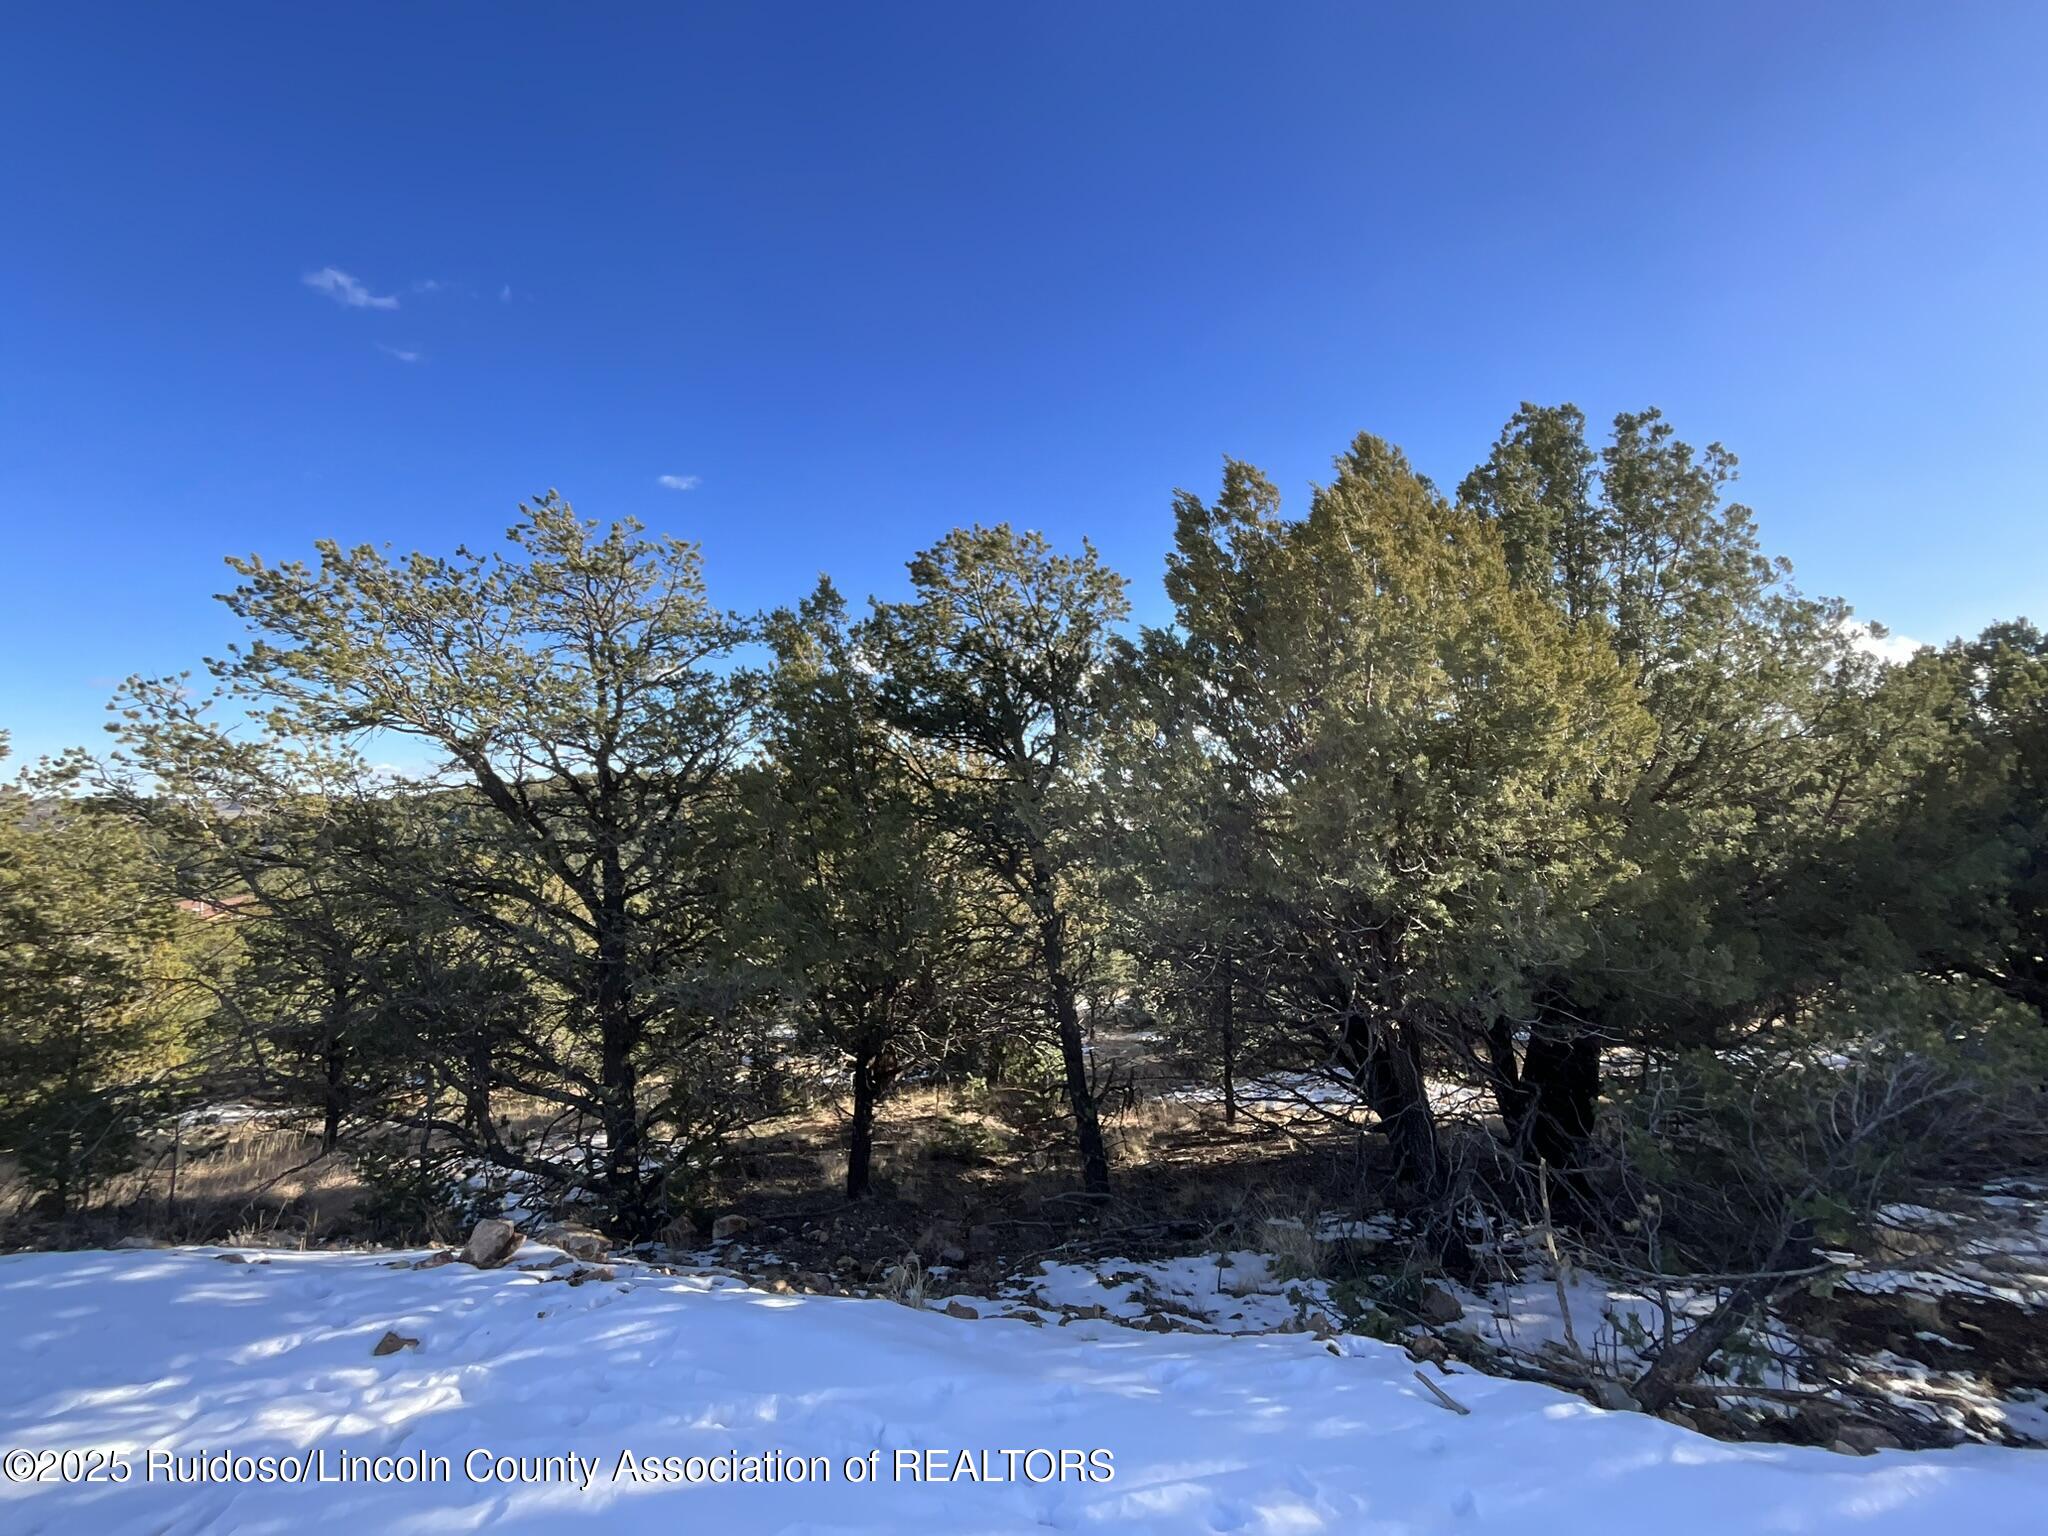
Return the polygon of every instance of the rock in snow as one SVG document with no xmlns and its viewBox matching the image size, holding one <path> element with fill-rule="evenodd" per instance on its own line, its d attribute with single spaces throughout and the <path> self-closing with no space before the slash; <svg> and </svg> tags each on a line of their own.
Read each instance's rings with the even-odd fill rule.
<svg viewBox="0 0 2048 1536">
<path fill-rule="evenodd" d="M 510 1222 L 497 1219 L 486 1219 L 477 1222 L 458 1256 L 461 1261 L 480 1269 L 495 1269 L 507 1263 L 522 1245 L 523 1237 Z"/>
<path fill-rule="evenodd" d="M 1149 1334 L 1104 1318 L 1052 1329 L 994 1317 L 971 1323 L 895 1303 L 762 1292 L 723 1275 L 635 1271 L 575 1288 L 514 1268 L 388 1269 L 390 1255 L 276 1252 L 268 1265 L 223 1266 L 206 1250 L 0 1256 L 0 1312 L 10 1319 L 8 1371 L 0 1374 L 0 1447 L 109 1450 L 138 1468 L 125 1482 L 0 1482 L 0 1532 L 362 1531 L 544 1533 L 973 1531 L 1384 1536 L 1463 1529 L 1601 1536 L 1722 1536 L 1770 1530 L 1880 1535 L 2031 1530 L 2048 1499 L 2048 1455 L 1987 1446 L 1849 1457 L 1810 1447 L 1718 1443 L 1646 1414 L 1606 1414 L 1556 1388 L 1459 1371 L 1437 1378 L 1470 1414 L 1451 1414 L 1418 1383 L 1404 1350 L 1363 1336 Z M 141 1459 L 148 1453 L 327 1456 L 325 1482 L 146 1480 Z M 661 1459 L 761 1458 L 825 1457 L 824 1480 L 665 1481 Z M 1003 1476 L 1005 1449 L 1107 1453 L 1108 1478 Z M 341 1457 L 447 1459 L 447 1477 L 408 1482 L 332 1476 Z M 370 1362 L 385 1332 L 433 1342 Z M 843 1469 L 874 1451 L 879 1476 L 855 1486 Z M 624 1451 L 656 1473 L 621 1470 Z"/>
</svg>

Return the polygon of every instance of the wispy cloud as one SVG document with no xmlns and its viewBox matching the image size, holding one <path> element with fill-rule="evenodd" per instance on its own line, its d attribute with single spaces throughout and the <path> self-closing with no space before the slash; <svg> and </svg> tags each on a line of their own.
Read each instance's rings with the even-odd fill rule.
<svg viewBox="0 0 2048 1536">
<path fill-rule="evenodd" d="M 499 293 L 500 302 L 508 304 L 512 302 L 514 295 L 512 288 L 508 282 L 502 286 Z"/>
<path fill-rule="evenodd" d="M 694 474 L 681 475 L 673 474 L 663 474 L 658 477 L 657 483 L 665 488 L 681 492 L 687 492 L 695 489 L 701 484 L 701 477 Z"/>
<path fill-rule="evenodd" d="M 400 307 L 396 295 L 376 295 L 352 275 L 331 266 L 304 275 L 302 281 L 308 287 L 327 296 L 346 307 L 391 310 Z"/>
<path fill-rule="evenodd" d="M 414 280 L 410 286 L 412 291 L 416 293 L 427 294 L 438 292 L 448 285 L 437 279 L 429 278 Z"/>
<path fill-rule="evenodd" d="M 423 360 L 423 354 L 416 350 L 401 348 L 378 342 L 378 350 L 404 363 L 412 364 Z"/>
</svg>

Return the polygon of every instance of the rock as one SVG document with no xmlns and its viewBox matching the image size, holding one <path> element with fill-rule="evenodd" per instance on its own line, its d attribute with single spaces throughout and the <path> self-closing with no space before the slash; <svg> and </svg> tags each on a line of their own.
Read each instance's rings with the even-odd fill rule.
<svg viewBox="0 0 2048 1536">
<path fill-rule="evenodd" d="M 1417 1306 L 1418 1315 L 1426 1322 L 1435 1325 L 1446 1325 L 1460 1320 L 1464 1314 L 1464 1307 L 1446 1288 L 1432 1282 L 1423 1286 Z"/>
<path fill-rule="evenodd" d="M 1409 1340 L 1407 1344 L 1407 1352 L 1410 1358 L 1420 1363 L 1440 1363 L 1449 1358 L 1449 1348 L 1442 1340 L 1432 1335 L 1424 1334 Z"/>
<path fill-rule="evenodd" d="M 540 1272 L 553 1270 L 574 1262 L 567 1254 L 563 1252 L 548 1259 L 519 1264 L 515 1267 L 522 1272 Z"/>
<path fill-rule="evenodd" d="M 120 1239 L 113 1245 L 116 1250 L 148 1250 L 161 1249 L 169 1246 L 164 1240 L 140 1235 L 130 1235 Z"/>
<path fill-rule="evenodd" d="M 1682 1428 L 1697 1432 L 1699 1428 L 1698 1421 L 1690 1414 L 1681 1409 L 1669 1408 L 1664 1411 L 1661 1416 L 1666 1421 Z"/>
<path fill-rule="evenodd" d="M 1902 1449 L 1902 1442 L 1888 1430 L 1879 1425 L 1862 1422 L 1851 1422 L 1843 1424 L 1833 1448 L 1846 1448 L 1850 1454 L 1867 1455 L 1882 1450 Z"/>
<path fill-rule="evenodd" d="M 523 1237 L 511 1223 L 500 1219 L 484 1219 L 476 1224 L 458 1256 L 462 1261 L 480 1269 L 493 1269 L 501 1266 L 511 1259 L 523 1243 Z"/>
<path fill-rule="evenodd" d="M 716 1242 L 724 1242 L 748 1232 L 752 1226 L 752 1222 L 746 1216 L 734 1213 L 730 1213 L 716 1218 L 711 1228 L 711 1241 Z"/>
<path fill-rule="evenodd" d="M 424 1270 L 436 1268 L 456 1261 L 457 1255 L 451 1250 L 443 1250 L 413 1263 L 410 1267 L 415 1270 Z"/>
<path fill-rule="evenodd" d="M 401 1335 L 394 1331 L 387 1330 L 373 1348 L 372 1354 L 379 1357 L 391 1355 L 408 1348 L 417 1348 L 420 1342 L 418 1339 Z"/>
<path fill-rule="evenodd" d="M 1609 1378 L 1597 1378 L 1590 1385 L 1591 1396 L 1597 1405 L 1609 1411 L 1635 1411 L 1640 1407 L 1636 1399 L 1624 1384 Z"/>
<path fill-rule="evenodd" d="M 573 1258 L 589 1262 L 601 1260 L 609 1250 L 609 1241 L 604 1235 L 590 1228 L 572 1224 L 550 1226 L 537 1234 L 539 1240 L 559 1249 Z"/>
<path fill-rule="evenodd" d="M 841 1254 L 833 1262 L 833 1270 L 840 1274 L 849 1274 L 856 1273 L 860 1268 L 860 1261 L 851 1254 Z"/>
<path fill-rule="evenodd" d="M 690 1249 L 699 1246 L 700 1238 L 696 1225 L 686 1216 L 677 1214 L 659 1232 L 659 1241 L 670 1248 Z"/>
<path fill-rule="evenodd" d="M 576 1270 L 567 1277 L 568 1282 L 572 1287 L 579 1286 L 592 1281 L 609 1282 L 616 1278 L 614 1270 L 609 1266 L 600 1265 Z"/>
<path fill-rule="evenodd" d="M 216 1256 L 217 1261 L 232 1264 L 245 1264 L 249 1263 L 247 1256 L 239 1253 L 223 1253 Z"/>
<path fill-rule="evenodd" d="M 943 1310 L 946 1316 L 967 1320 L 978 1320 L 980 1314 L 974 1307 L 958 1299 L 948 1301 Z"/>
<path fill-rule="evenodd" d="M 990 1225 L 977 1225 L 969 1228 L 966 1234 L 966 1247 L 970 1253 L 986 1254 L 993 1253 L 996 1249 L 998 1241 L 996 1228 Z"/>
<path fill-rule="evenodd" d="M 967 1258 L 967 1251 L 958 1244 L 950 1242 L 938 1247 L 935 1262 L 949 1266 L 956 1266 L 965 1262 Z"/>
</svg>

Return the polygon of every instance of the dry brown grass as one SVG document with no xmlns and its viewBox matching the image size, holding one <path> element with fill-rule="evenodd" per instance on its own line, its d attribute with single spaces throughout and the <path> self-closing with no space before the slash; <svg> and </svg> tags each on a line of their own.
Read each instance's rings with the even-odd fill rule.
<svg viewBox="0 0 2048 1536">
<path fill-rule="evenodd" d="M 132 1236 L 172 1243 L 222 1242 L 302 1247 L 319 1245 L 345 1224 L 365 1189 L 346 1157 L 318 1157 L 318 1138 L 288 1124 L 254 1121 L 224 1126 L 200 1127 L 152 1141 L 141 1166 L 102 1185 L 88 1203 L 60 1220 L 38 1213 L 12 1162 L 0 1161 L 0 1245 L 48 1247 L 100 1246 Z"/>
</svg>

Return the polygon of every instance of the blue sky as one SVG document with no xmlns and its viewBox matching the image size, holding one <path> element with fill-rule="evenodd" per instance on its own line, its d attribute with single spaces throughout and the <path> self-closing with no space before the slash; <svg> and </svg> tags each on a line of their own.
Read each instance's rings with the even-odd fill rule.
<svg viewBox="0 0 2048 1536">
<path fill-rule="evenodd" d="M 1154 617 L 1173 488 L 1213 489 L 1224 453 L 1253 459 L 1298 494 L 1357 429 L 1380 431 L 1453 484 L 1521 399 L 1578 401 L 1595 418 L 1654 402 L 1695 442 L 1719 437 L 1743 458 L 1742 494 L 1809 590 L 1836 593 L 1901 632 L 1934 640 L 2021 612 L 2045 619 L 2041 446 L 2048 437 L 2048 7 L 2028 5 L 1135 5 L 1074 6 L 20 6 L 0 50 L 0 430 L 0 722 L 29 753 L 96 738 L 114 679 L 194 665 L 229 639 L 223 554 L 299 555 L 317 535 L 438 549 L 496 538 L 522 498 L 555 485 L 590 516 L 628 515 L 702 541 L 715 594 L 741 608 L 794 598 L 825 568 L 852 594 L 901 589 L 903 559 L 959 521 L 1009 519 L 1098 545 L 1132 580 L 1140 615 Z"/>
</svg>

